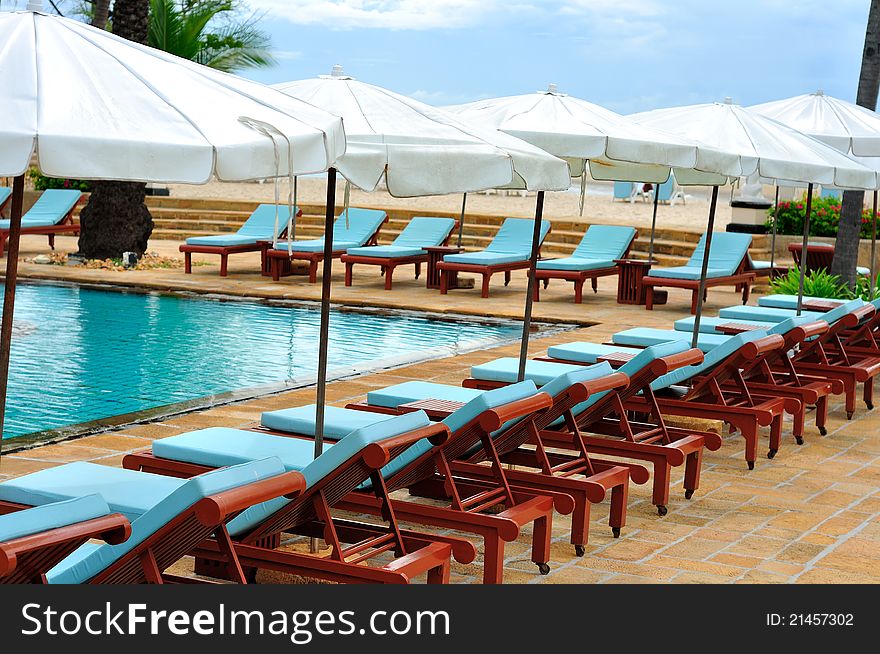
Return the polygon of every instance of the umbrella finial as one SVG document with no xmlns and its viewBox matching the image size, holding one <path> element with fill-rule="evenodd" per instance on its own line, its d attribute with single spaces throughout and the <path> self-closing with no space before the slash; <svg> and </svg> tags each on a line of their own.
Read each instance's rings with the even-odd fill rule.
<svg viewBox="0 0 880 654">
<path fill-rule="evenodd" d="M 27 11 L 40 12 L 44 11 L 43 0 L 29 0 L 26 9 Z"/>
<path fill-rule="evenodd" d="M 556 83 L 548 83 L 547 93 L 557 93 L 558 89 L 558 87 Z"/>
<path fill-rule="evenodd" d="M 726 98 L 725 96 L 723 103 L 728 105 L 732 105 L 733 103 L 732 97 L 728 96 Z"/>
<path fill-rule="evenodd" d="M 331 77 L 344 77 L 343 67 L 339 64 L 335 64 L 332 68 L 330 73 Z"/>
<path fill-rule="evenodd" d="M 824 96 L 824 90 L 822 89 L 818 89 L 815 93 L 816 96 Z"/>
</svg>

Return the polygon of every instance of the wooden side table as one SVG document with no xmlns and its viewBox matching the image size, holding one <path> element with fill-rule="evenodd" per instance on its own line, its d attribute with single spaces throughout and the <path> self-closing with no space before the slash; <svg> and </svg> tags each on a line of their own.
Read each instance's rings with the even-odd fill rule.
<svg viewBox="0 0 880 654">
<path fill-rule="evenodd" d="M 440 272 L 436 266 L 442 260 L 445 255 L 463 252 L 463 248 L 451 246 L 434 246 L 422 248 L 428 253 L 426 276 L 426 287 L 430 289 L 440 289 Z M 457 271 L 449 271 L 449 288 L 457 288 Z"/>
<path fill-rule="evenodd" d="M 715 331 L 721 334 L 730 336 L 762 328 L 758 326 L 739 322 L 729 322 L 720 324 L 715 327 Z M 770 328 L 768 324 L 765 328 Z"/>
<path fill-rule="evenodd" d="M 289 258 L 285 257 L 270 258 L 267 253 L 272 249 L 273 241 L 258 241 L 261 251 L 261 272 L 262 276 L 273 276 L 272 267 L 273 264 L 279 268 L 279 276 L 288 276 L 293 274 L 291 262 Z M 279 250 L 282 246 L 281 240 L 279 241 Z M 286 241 L 283 248 L 286 250 Z"/>
<path fill-rule="evenodd" d="M 647 289 L 642 283 L 643 277 L 648 274 L 654 261 L 638 259 L 616 259 L 615 262 L 619 269 L 617 303 L 622 304 L 644 305 L 646 300 L 646 293 Z M 654 304 L 664 304 L 665 296 L 659 297 L 661 293 L 655 292 Z"/>
<path fill-rule="evenodd" d="M 633 353 L 617 351 L 618 352 L 612 352 L 596 358 L 597 363 L 607 362 L 614 368 L 618 368 L 624 365 L 633 359 L 637 355 Z"/>
</svg>

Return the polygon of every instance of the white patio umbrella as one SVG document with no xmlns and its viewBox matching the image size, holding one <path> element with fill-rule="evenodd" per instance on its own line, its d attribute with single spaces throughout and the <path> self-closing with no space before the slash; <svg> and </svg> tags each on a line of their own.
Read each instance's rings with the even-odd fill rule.
<svg viewBox="0 0 880 654">
<path fill-rule="evenodd" d="M 815 138 L 844 153 L 852 156 L 861 163 L 876 171 L 880 169 L 880 162 L 875 158 L 880 157 L 880 114 L 859 105 L 826 95 L 821 89 L 813 93 L 751 106 L 750 110 L 776 120 Z M 872 293 L 876 278 L 875 262 L 876 240 L 876 226 L 874 221 L 872 229 L 871 264 L 871 278 L 869 283 Z M 876 187 L 873 192 L 873 214 L 877 214 L 878 192 Z M 774 219 L 773 238 L 775 245 L 776 223 Z M 778 186 L 776 202 L 778 206 Z"/>
<path fill-rule="evenodd" d="M 31 11 L 0 13 L 0 94 L 4 109 L 0 126 L 0 175 L 14 177 L 0 345 L 0 433 L 5 410 L 25 172 L 35 154 L 40 171 L 48 176 L 130 181 L 204 183 L 214 176 L 224 180 L 241 180 L 325 171 L 333 178 L 333 162 L 344 153 L 345 137 L 340 118 L 260 84 L 225 74 L 132 42 L 72 20 Z M 332 225 L 333 207 L 329 204 L 328 219 Z"/>
<path fill-rule="evenodd" d="M 347 179 L 364 190 L 373 190 L 384 175 L 389 192 L 396 196 L 418 196 L 467 192 L 500 187 L 538 191 L 530 268 L 535 268 L 545 190 L 568 190 L 571 178 L 567 163 L 532 145 L 497 130 L 466 123 L 450 113 L 380 87 L 362 82 L 344 74 L 341 66 L 334 66 L 330 75 L 274 85 L 277 89 L 342 116 L 346 126 L 347 150 L 338 162 L 338 169 Z M 534 275 L 530 275 L 524 317 L 520 378 L 523 379 L 531 319 Z M 328 283 L 331 257 L 325 256 L 324 284 Z"/>
<path fill-rule="evenodd" d="M 647 126 L 689 136 L 705 143 L 736 154 L 740 157 L 743 177 L 754 174 L 768 180 L 790 180 L 808 184 L 807 214 L 803 239 L 805 252 L 809 229 L 810 200 L 813 184 L 832 184 L 839 187 L 868 189 L 876 187 L 876 174 L 836 150 L 813 138 L 775 121 L 745 109 L 727 98 L 724 103 L 713 103 L 662 109 L 635 114 L 631 118 Z M 715 185 L 712 195 L 694 331 L 693 342 L 697 342 L 714 220 L 714 212 L 718 190 Z M 801 269 L 798 308 L 800 314 L 804 275 L 803 265 Z"/>
</svg>

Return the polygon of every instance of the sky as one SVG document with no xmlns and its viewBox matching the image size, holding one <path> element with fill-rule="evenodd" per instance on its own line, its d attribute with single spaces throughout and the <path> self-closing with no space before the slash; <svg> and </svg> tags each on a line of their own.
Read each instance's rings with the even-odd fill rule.
<svg viewBox="0 0 880 654">
<path fill-rule="evenodd" d="M 262 15 L 261 27 L 271 35 L 277 67 L 243 72 L 244 76 L 269 84 L 326 74 L 335 63 L 343 66 L 347 74 L 435 105 L 457 104 L 485 98 L 539 91 L 554 83 L 563 91 L 623 113 L 730 98 L 745 105 L 821 90 L 851 102 L 855 97 L 869 4 L 868 0 L 533 0 L 248 0 L 251 8 Z M 2 0 L 1 8 L 23 7 L 27 0 Z"/>
</svg>

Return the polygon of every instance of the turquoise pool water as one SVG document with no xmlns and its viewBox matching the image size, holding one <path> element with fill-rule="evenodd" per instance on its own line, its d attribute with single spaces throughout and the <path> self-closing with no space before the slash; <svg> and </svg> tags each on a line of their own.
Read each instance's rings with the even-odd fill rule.
<svg viewBox="0 0 880 654">
<path fill-rule="evenodd" d="M 56 285 L 21 285 L 17 292 L 4 439 L 64 427 L 230 391 L 285 382 L 316 374 L 319 321 L 318 308 L 278 306 L 256 303 L 110 291 Z M 435 320 L 417 317 L 334 311 L 331 316 L 328 370 L 343 374 L 381 361 L 402 362 L 518 338 L 521 328 L 515 324 L 486 324 Z"/>
</svg>

